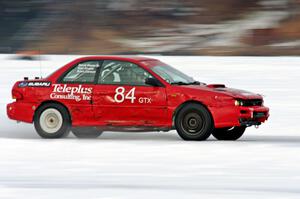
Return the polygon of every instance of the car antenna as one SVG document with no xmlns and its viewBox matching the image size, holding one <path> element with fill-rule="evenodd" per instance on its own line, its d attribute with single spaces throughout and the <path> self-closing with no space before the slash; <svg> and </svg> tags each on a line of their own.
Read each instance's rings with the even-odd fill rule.
<svg viewBox="0 0 300 199">
<path fill-rule="evenodd" d="M 39 47 L 39 61 L 40 75 L 40 79 L 42 79 L 42 69 L 41 56 L 41 50 Z"/>
</svg>

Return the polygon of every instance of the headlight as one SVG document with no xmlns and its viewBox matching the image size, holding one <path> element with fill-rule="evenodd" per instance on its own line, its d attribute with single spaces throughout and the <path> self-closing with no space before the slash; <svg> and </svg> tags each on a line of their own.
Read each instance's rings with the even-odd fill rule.
<svg viewBox="0 0 300 199">
<path fill-rule="evenodd" d="M 245 103 L 241 100 L 235 100 L 235 106 L 243 106 L 244 104 Z"/>
<path fill-rule="evenodd" d="M 263 106 L 263 100 L 261 99 L 249 99 L 245 100 L 241 99 L 236 99 L 234 103 L 235 103 L 235 106 Z"/>
</svg>

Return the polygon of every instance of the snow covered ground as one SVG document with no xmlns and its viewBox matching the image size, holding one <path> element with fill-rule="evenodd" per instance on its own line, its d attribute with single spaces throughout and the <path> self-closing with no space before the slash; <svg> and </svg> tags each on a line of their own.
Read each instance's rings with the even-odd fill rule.
<svg viewBox="0 0 300 199">
<path fill-rule="evenodd" d="M 97 139 L 91 140 L 80 140 L 71 135 L 67 139 L 51 140 L 42 139 L 37 136 L 32 125 L 26 124 L 18 124 L 7 119 L 5 107 L 8 102 L 12 101 L 10 93 L 13 83 L 25 76 L 34 77 L 40 75 L 40 65 L 44 76 L 77 56 L 45 56 L 43 61 L 28 61 L 14 60 L 12 55 L 0 55 L 0 169 L 0 199 L 21 198 L 39 199 L 58 198 L 106 199 L 133 198 L 230 198 L 300 198 L 300 94 L 299 90 L 300 82 L 300 57 L 157 57 L 201 81 L 209 83 L 224 83 L 230 87 L 240 88 L 264 94 L 265 98 L 265 104 L 271 108 L 271 116 L 268 122 L 257 129 L 252 127 L 247 130 L 245 136 L 236 142 L 226 141 L 217 141 L 212 138 L 204 142 L 192 142 L 182 141 L 174 131 L 166 133 L 129 133 L 107 132 Z"/>
</svg>

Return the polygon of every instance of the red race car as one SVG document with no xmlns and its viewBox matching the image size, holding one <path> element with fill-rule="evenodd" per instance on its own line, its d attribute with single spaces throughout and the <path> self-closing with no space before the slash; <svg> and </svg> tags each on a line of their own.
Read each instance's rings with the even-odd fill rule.
<svg viewBox="0 0 300 199">
<path fill-rule="evenodd" d="M 45 79 L 24 80 L 16 82 L 12 90 L 12 97 L 15 101 L 7 105 L 7 114 L 10 119 L 34 124 L 37 133 L 44 138 L 59 138 L 65 136 L 72 130 L 73 134 L 78 137 L 98 137 L 104 130 L 133 131 L 168 131 L 175 128 L 183 140 L 205 140 L 212 134 L 217 140 L 236 140 L 242 136 L 246 128 L 252 125 L 259 125 L 269 118 L 269 109 L 263 105 L 263 99 L 261 95 L 252 93 L 246 91 L 228 88 L 221 84 L 212 84 L 208 85 L 199 82 L 168 65 L 156 59 L 141 57 L 93 56 L 76 59 L 56 71 Z"/>
</svg>

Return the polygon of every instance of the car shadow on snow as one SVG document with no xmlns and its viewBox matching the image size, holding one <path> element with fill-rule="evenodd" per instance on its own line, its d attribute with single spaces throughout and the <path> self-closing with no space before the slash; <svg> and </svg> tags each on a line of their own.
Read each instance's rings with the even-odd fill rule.
<svg viewBox="0 0 300 199">
<path fill-rule="evenodd" d="M 295 143 L 300 144 L 300 134 L 299 136 L 289 135 L 253 135 L 246 135 L 239 140 L 237 141 L 242 142 L 247 142 L 264 143 L 282 143 L 280 144 L 289 143 Z"/>
<path fill-rule="evenodd" d="M 117 140 L 122 141 L 122 140 L 126 141 L 143 140 L 150 140 L 171 141 L 181 141 L 181 139 L 177 134 L 176 132 L 167 132 L 169 133 L 161 132 L 142 132 L 144 133 L 136 132 L 104 132 L 100 137 L 96 138 L 86 139 L 81 139 L 84 140 Z M 29 126 L 23 126 L 19 128 L 8 128 L 0 130 L 0 140 L 1 138 L 12 139 L 40 139 L 47 140 L 40 137 L 35 131 L 33 127 Z M 62 139 L 71 140 L 77 139 L 70 131 L 70 134 L 66 137 Z"/>
<path fill-rule="evenodd" d="M 40 139 L 40 137 L 35 133 L 34 129 L 26 128 L 22 128 L 22 127 L 18 129 L 17 128 L 13 128 L 7 129 L 9 128 L 3 129 L 0 128 L 0 138 L 20 139 Z"/>
<path fill-rule="evenodd" d="M 133 132 L 104 132 L 99 138 L 95 139 L 88 139 L 91 140 L 108 140 L 131 141 L 135 141 L 139 140 L 144 141 L 180 141 L 184 142 L 178 135 L 175 130 L 168 132 L 145 132 L 141 133 Z M 230 142 L 234 143 L 235 142 L 241 143 L 245 142 L 250 143 L 258 143 L 263 144 L 261 143 L 272 144 L 300 144 L 300 136 L 288 135 L 244 135 L 242 138 L 236 141 L 219 141 L 215 140 L 212 135 L 206 142 L 214 142 L 219 143 Z M 15 127 L 11 128 L 5 127 L 7 128 L 0 128 L 0 138 L 15 139 L 41 139 L 34 130 L 33 126 L 29 125 L 22 125 L 17 128 Z M 65 139 L 67 140 L 72 139 L 70 140 L 78 139 L 71 133 Z"/>
</svg>

